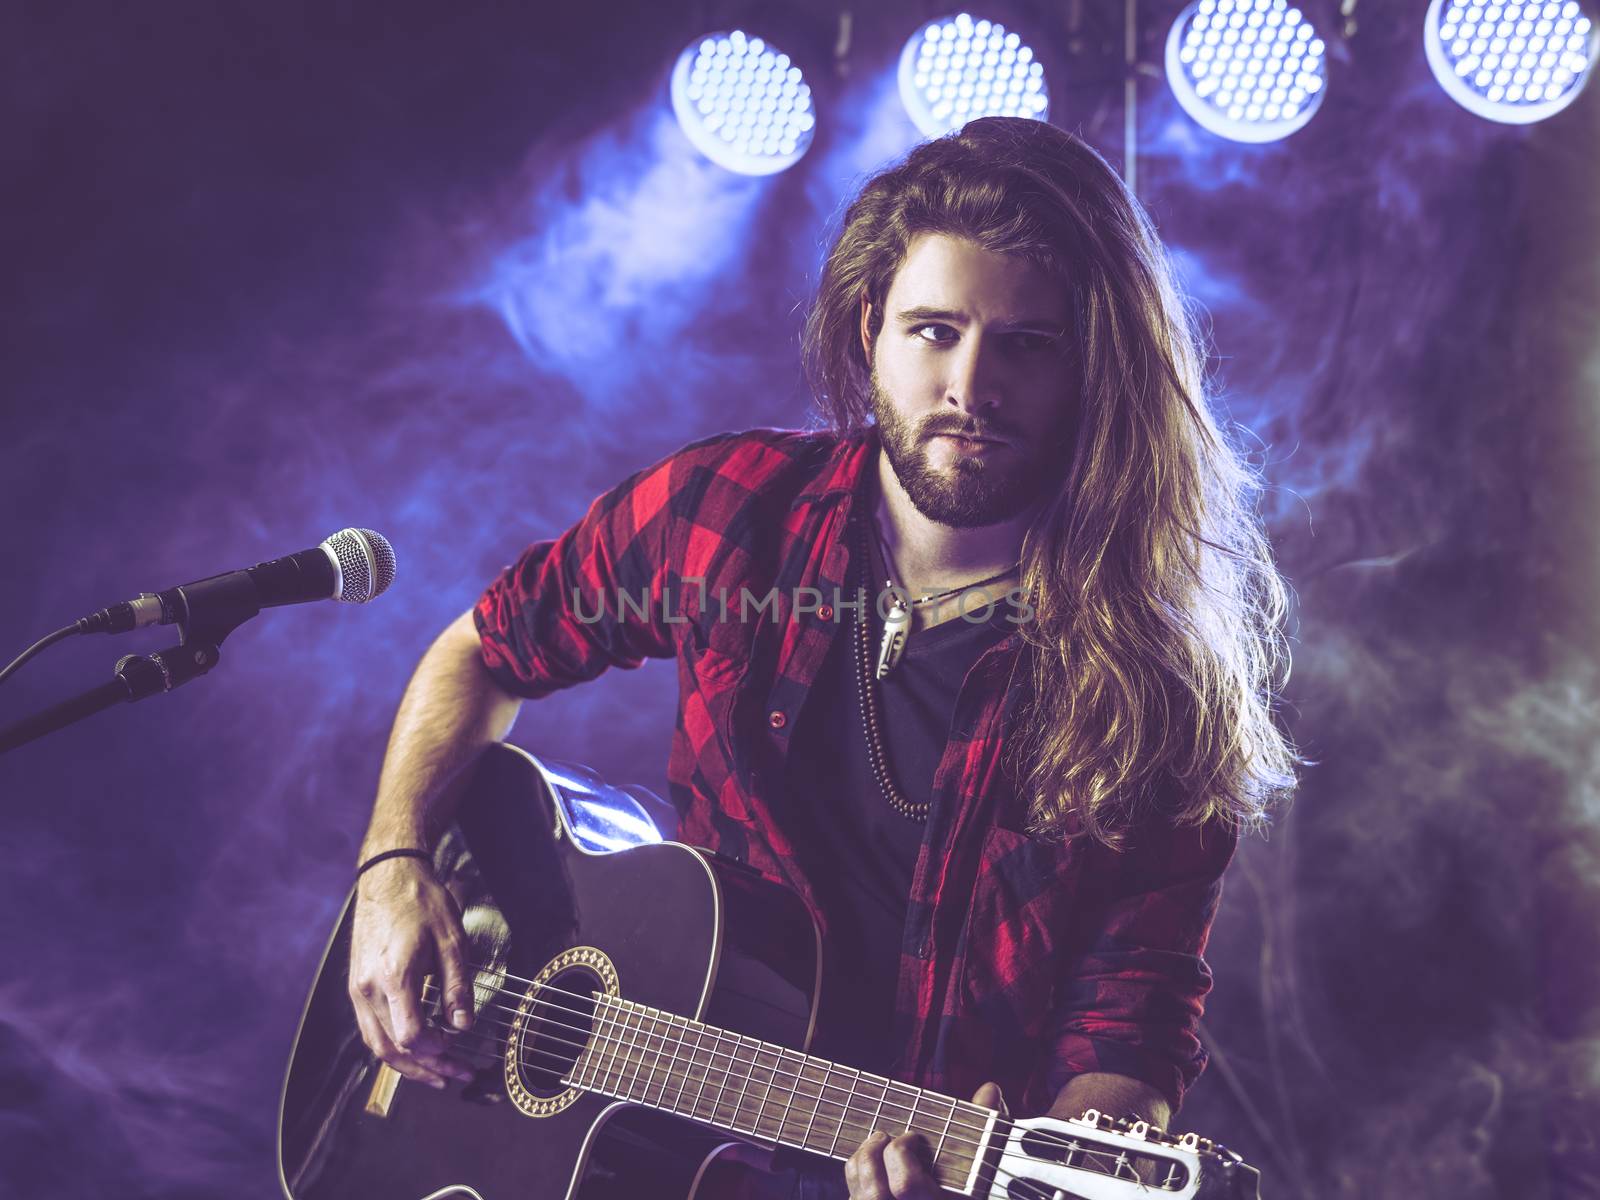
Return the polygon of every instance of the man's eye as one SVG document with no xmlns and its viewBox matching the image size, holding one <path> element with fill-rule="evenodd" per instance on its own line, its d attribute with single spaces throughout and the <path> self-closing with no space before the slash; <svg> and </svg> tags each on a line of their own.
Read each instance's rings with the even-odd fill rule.
<svg viewBox="0 0 1600 1200">
<path fill-rule="evenodd" d="M 947 344 L 954 339 L 954 331 L 950 326 L 939 324 L 927 324 L 915 327 L 911 332 L 914 337 L 932 344 Z"/>
<path fill-rule="evenodd" d="M 1046 350 L 1054 345 L 1056 338 L 1047 334 L 1022 332 L 1013 335 L 1013 344 L 1016 349 L 1026 352 L 1034 352 Z"/>
</svg>

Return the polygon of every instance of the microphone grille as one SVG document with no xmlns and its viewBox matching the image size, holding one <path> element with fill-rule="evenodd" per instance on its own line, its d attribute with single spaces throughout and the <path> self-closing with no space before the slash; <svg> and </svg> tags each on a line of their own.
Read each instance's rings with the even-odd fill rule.
<svg viewBox="0 0 1600 1200">
<path fill-rule="evenodd" d="M 392 546 L 383 535 L 368 529 L 346 528 L 330 536 L 323 544 L 337 559 L 341 574 L 340 590 L 334 598 L 342 602 L 365 603 L 388 589 L 396 576 L 396 560 Z"/>
</svg>

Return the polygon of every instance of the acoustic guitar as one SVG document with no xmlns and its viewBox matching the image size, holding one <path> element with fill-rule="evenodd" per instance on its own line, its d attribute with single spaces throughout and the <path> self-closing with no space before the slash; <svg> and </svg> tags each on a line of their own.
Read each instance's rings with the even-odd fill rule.
<svg viewBox="0 0 1600 1200">
<path fill-rule="evenodd" d="M 536 759 L 513 746 L 485 750 L 462 799 L 456 824 L 440 843 L 434 866 L 459 901 L 469 938 L 476 1016 L 473 1029 L 455 1036 L 455 1053 L 477 1067 L 473 1081 L 438 1090 L 406 1080 L 366 1052 L 346 992 L 353 897 L 347 901 L 306 1004 L 283 1086 L 278 1143 L 281 1187 L 292 1200 L 697 1200 L 747 1192 L 751 1155 L 780 1147 L 845 1160 L 870 1131 L 922 1134 L 935 1177 L 946 1194 L 1001 1200 L 1255 1199 L 1259 1174 L 1218 1143 L 1091 1111 L 1076 1119 L 1008 1119 L 993 1110 L 806 1054 L 814 1028 L 822 949 L 815 924 L 797 896 L 730 859 L 659 837 L 671 809 L 642 789 L 611 789 L 585 769 Z M 420 997 L 431 1020 L 440 1024 L 438 982 L 429 977 Z"/>
</svg>

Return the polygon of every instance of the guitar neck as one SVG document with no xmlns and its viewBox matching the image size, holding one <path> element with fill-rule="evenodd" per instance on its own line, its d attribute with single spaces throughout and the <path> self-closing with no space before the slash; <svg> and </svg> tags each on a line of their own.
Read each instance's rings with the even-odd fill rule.
<svg viewBox="0 0 1600 1200">
<path fill-rule="evenodd" d="M 592 1038 L 564 1080 L 567 1084 L 681 1116 L 758 1143 L 787 1145 L 837 1159 L 847 1159 L 870 1132 L 921 1133 L 932 1150 L 935 1179 L 947 1189 L 970 1195 L 998 1116 L 995 1111 L 662 1011 L 602 995 L 596 1001 Z"/>
</svg>

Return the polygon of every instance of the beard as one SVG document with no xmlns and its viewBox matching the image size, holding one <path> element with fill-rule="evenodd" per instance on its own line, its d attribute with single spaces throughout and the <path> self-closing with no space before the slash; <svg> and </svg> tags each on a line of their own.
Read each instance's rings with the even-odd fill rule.
<svg viewBox="0 0 1600 1200">
<path fill-rule="evenodd" d="M 1010 520 L 1045 498 L 1055 481 L 1052 473 L 1065 468 L 1065 441 L 1058 428 L 1052 436 L 1030 439 L 1005 426 L 992 422 L 982 422 L 956 414 L 937 413 L 914 423 L 901 416 L 882 389 L 875 372 L 872 378 L 872 406 L 884 454 L 914 507 L 927 519 L 952 528 L 979 528 Z M 1006 438 L 1009 445 L 993 457 L 957 455 L 950 467 L 939 471 L 929 463 L 928 444 L 932 437 L 949 432 Z"/>
</svg>

